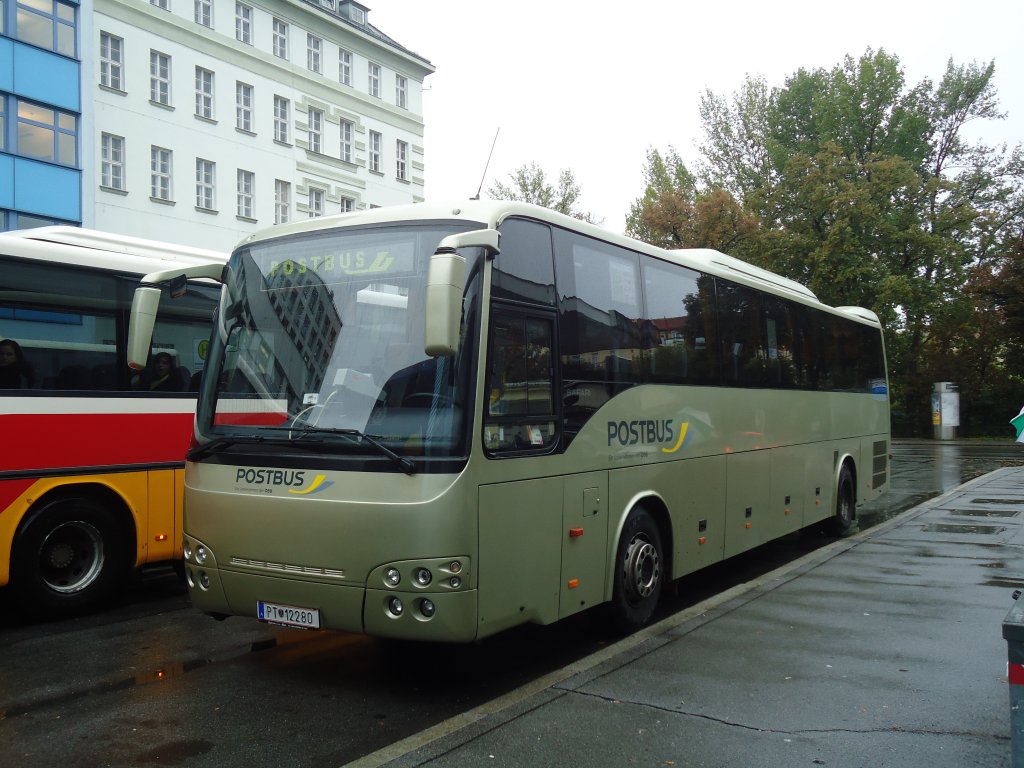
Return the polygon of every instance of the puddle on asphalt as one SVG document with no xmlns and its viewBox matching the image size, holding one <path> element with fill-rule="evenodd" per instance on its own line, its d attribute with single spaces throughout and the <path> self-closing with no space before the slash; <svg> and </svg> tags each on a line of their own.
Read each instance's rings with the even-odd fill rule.
<svg viewBox="0 0 1024 768">
<path fill-rule="evenodd" d="M 922 530 L 926 532 L 932 532 L 956 534 L 973 534 L 996 535 L 1005 531 L 1005 527 L 963 524 L 936 524 L 934 523 L 922 526 Z"/>
<path fill-rule="evenodd" d="M 1002 587 L 1010 589 L 1017 589 L 1024 590 L 1024 580 L 1020 579 L 1015 579 L 996 577 L 984 581 L 981 585 L 988 586 Z"/>
<path fill-rule="evenodd" d="M 951 509 L 948 514 L 959 516 L 982 517 L 1008 518 L 1015 517 L 1022 513 L 1018 510 L 1004 510 L 966 509 Z"/>
</svg>

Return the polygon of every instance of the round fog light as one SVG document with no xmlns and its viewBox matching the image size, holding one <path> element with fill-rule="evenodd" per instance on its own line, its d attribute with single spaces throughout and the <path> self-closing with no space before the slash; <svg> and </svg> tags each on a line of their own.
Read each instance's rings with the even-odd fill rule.
<svg viewBox="0 0 1024 768">
<path fill-rule="evenodd" d="M 186 539 L 183 543 L 183 555 L 185 560 L 190 560 L 192 556 L 192 550 L 190 542 Z"/>
<path fill-rule="evenodd" d="M 398 585 L 401 580 L 401 575 L 397 568 L 392 567 L 385 570 L 384 577 L 386 583 L 393 587 Z"/>
<path fill-rule="evenodd" d="M 460 577 L 456 576 L 452 576 L 449 580 L 449 584 L 452 588 L 457 589 L 461 587 L 462 581 Z"/>
<path fill-rule="evenodd" d="M 388 609 L 394 617 L 401 616 L 404 610 L 404 606 L 400 598 L 396 597 L 391 597 L 388 601 Z"/>
<path fill-rule="evenodd" d="M 432 580 L 432 573 L 426 568 L 418 568 L 415 572 L 415 580 L 419 586 L 426 586 L 430 584 Z"/>
<path fill-rule="evenodd" d="M 428 599 L 421 600 L 420 608 L 421 614 L 426 618 L 431 618 L 435 614 L 436 608 L 433 602 Z"/>
<path fill-rule="evenodd" d="M 449 570 L 454 574 L 460 573 L 462 569 L 462 565 L 461 562 L 456 560 L 451 562 L 449 566 Z"/>
<path fill-rule="evenodd" d="M 210 586 L 210 580 L 208 574 L 205 572 L 200 572 L 199 577 L 199 583 L 202 589 L 207 590 Z"/>
<path fill-rule="evenodd" d="M 197 563 L 202 564 L 207 560 L 207 549 L 201 545 L 196 548 L 195 553 L 195 558 Z"/>
</svg>

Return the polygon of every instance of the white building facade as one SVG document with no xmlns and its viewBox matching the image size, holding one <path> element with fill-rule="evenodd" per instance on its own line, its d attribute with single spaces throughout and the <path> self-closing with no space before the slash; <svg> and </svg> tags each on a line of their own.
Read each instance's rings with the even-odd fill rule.
<svg viewBox="0 0 1024 768">
<path fill-rule="evenodd" d="M 367 6 L 348 0 L 95 0 L 87 51 L 82 57 L 83 103 L 82 130 L 92 157 L 83 157 L 83 226 L 125 234 L 227 251 L 250 233 L 273 224 L 308 217 L 423 200 L 424 180 L 422 86 L 433 67 L 427 60 L 399 45 L 369 23 Z"/>
</svg>

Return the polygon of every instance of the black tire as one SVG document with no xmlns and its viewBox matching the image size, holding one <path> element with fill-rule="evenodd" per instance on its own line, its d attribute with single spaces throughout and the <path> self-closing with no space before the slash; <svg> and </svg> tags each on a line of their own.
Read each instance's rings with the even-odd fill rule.
<svg viewBox="0 0 1024 768">
<path fill-rule="evenodd" d="M 856 529 L 856 497 L 853 474 L 848 464 L 844 464 L 841 469 L 837 486 L 835 514 L 829 521 L 828 529 L 831 534 L 840 537 L 849 535 Z"/>
<path fill-rule="evenodd" d="M 622 632 L 632 632 L 646 625 L 656 609 L 663 587 L 665 562 L 659 528 L 651 514 L 643 508 L 636 508 L 630 512 L 624 525 L 617 549 L 611 610 L 611 618 L 616 628 Z"/>
<path fill-rule="evenodd" d="M 83 498 L 46 501 L 33 513 L 15 537 L 12 554 L 11 591 L 24 612 L 37 619 L 52 619 L 75 615 L 94 609 L 106 602 L 114 592 L 120 575 L 125 572 L 126 560 L 124 538 L 112 513 L 92 500 Z"/>
</svg>

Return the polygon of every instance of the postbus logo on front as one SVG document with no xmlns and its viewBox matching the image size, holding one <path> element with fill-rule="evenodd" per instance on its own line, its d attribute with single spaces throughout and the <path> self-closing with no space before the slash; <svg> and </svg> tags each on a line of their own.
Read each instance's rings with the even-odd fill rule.
<svg viewBox="0 0 1024 768">
<path fill-rule="evenodd" d="M 317 474 L 309 480 L 310 473 L 304 470 L 289 470 L 243 467 L 237 467 L 235 485 L 236 489 L 255 493 L 272 494 L 281 489 L 289 494 L 304 496 L 319 493 L 333 485 L 333 481 L 329 480 L 322 474 Z"/>
</svg>

